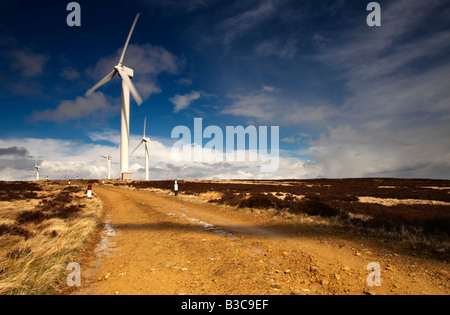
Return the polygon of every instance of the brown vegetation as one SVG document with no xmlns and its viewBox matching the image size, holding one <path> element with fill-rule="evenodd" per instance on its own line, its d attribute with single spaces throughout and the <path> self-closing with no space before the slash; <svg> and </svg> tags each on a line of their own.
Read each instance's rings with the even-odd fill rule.
<svg viewBox="0 0 450 315">
<path fill-rule="evenodd" d="M 19 182 L 0 182 L 0 201 L 8 201 L 28 199 L 34 199 L 38 197 L 37 193 L 43 190 L 37 183 Z"/>
<path fill-rule="evenodd" d="M 95 197 L 88 202 L 85 196 L 85 191 L 79 187 L 62 185 L 56 182 L 39 182 L 35 183 L 19 182 L 0 182 L 0 294 L 37 294 L 48 293 L 61 278 L 67 265 L 76 254 L 85 244 L 99 223 L 102 209 L 100 201 Z"/>
<path fill-rule="evenodd" d="M 272 209 L 297 214 L 304 214 L 312 216 L 335 217 L 344 223 L 361 228 L 367 228 L 405 234 L 406 230 L 415 234 L 419 233 L 426 236 L 432 235 L 447 239 L 450 234 L 450 181 L 442 180 L 410 179 L 392 179 L 373 178 L 369 179 L 325 179 L 303 180 L 267 181 L 178 181 L 180 194 L 188 195 L 215 194 L 220 197 L 209 201 L 241 208 Z M 128 185 L 139 189 L 146 188 L 153 188 L 167 190 L 173 190 L 173 181 L 153 181 L 151 182 L 136 182 Z"/>
</svg>

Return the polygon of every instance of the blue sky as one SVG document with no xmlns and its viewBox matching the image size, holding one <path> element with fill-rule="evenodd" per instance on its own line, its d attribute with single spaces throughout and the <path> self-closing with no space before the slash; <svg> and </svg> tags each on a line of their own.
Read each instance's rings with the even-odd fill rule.
<svg viewBox="0 0 450 315">
<path fill-rule="evenodd" d="M 450 178 L 450 21 L 450 2 L 442 0 L 404 0 L 380 1 L 382 27 L 369 27 L 366 23 L 368 1 L 227 0 L 159 1 L 146 0 L 78 1 L 81 7 L 81 27 L 69 27 L 66 23 L 68 1 L 6 1 L 0 2 L 0 107 L 0 180 L 31 180 L 36 158 L 42 166 L 41 177 L 105 177 L 106 163 L 98 155 L 108 153 L 120 140 L 120 79 L 116 78 L 88 98 L 84 93 L 113 69 L 116 64 L 134 18 L 139 11 L 141 14 L 123 64 L 136 70 L 134 82 L 145 101 L 139 108 L 132 100 L 130 129 L 131 151 L 142 137 L 143 120 L 147 116 L 147 134 L 152 140 L 150 174 L 153 179 L 186 178 L 304 178 L 327 177 L 417 177 Z M 261 174 L 255 163 L 178 163 L 170 159 L 171 131 L 178 125 L 193 127 L 195 117 L 202 118 L 204 126 L 272 126 L 280 126 L 280 166 L 277 173 Z M 138 179 L 143 177 L 143 152 L 138 151 L 131 161 L 130 167 Z M 117 148 L 113 153 L 113 174 L 119 173 Z"/>
</svg>

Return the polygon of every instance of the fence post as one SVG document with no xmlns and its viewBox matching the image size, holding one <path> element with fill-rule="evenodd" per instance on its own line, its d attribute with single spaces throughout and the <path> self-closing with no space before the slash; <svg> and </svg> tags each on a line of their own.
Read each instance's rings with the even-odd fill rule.
<svg viewBox="0 0 450 315">
<path fill-rule="evenodd" d="M 175 182 L 174 186 L 175 196 L 178 196 L 178 184 L 176 179 Z"/>
</svg>

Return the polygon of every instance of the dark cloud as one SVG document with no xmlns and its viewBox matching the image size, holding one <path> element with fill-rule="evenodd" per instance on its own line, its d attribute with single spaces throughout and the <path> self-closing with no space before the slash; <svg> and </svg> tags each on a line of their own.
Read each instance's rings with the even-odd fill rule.
<svg viewBox="0 0 450 315">
<path fill-rule="evenodd" d="M 27 149 L 20 147 L 22 148 L 17 147 L 13 146 L 15 147 L 4 148 L 0 148 L 0 156 L 8 156 L 25 157 L 29 155 L 29 151 Z"/>
</svg>

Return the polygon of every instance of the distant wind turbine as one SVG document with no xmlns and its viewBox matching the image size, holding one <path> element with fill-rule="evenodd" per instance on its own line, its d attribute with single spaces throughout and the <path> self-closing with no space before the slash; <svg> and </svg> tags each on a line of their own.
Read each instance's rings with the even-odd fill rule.
<svg viewBox="0 0 450 315">
<path fill-rule="evenodd" d="M 35 161 L 35 168 L 34 172 L 36 175 L 36 181 L 39 181 L 40 169 L 42 167 L 37 165 L 37 161 Z"/>
<path fill-rule="evenodd" d="M 87 96 L 111 80 L 117 73 L 122 79 L 122 98 L 121 121 L 121 133 L 120 156 L 120 170 L 122 176 L 125 173 L 129 173 L 129 130 L 130 108 L 130 91 L 139 106 L 143 103 L 142 99 L 131 81 L 134 75 L 134 70 L 123 65 L 123 60 L 132 34 L 140 14 L 137 14 L 127 39 L 120 58 L 119 63 L 115 66 L 113 71 L 104 78 L 86 93 Z"/>
<path fill-rule="evenodd" d="M 100 155 L 101 157 L 106 159 L 107 161 L 108 175 L 108 179 L 111 179 L 111 163 L 112 157 L 111 155 L 113 151 L 115 148 L 115 146 L 107 156 L 101 155 Z"/>
<path fill-rule="evenodd" d="M 146 125 L 146 118 L 145 116 L 144 123 L 144 130 L 143 137 L 141 141 L 131 154 L 131 155 L 143 144 L 145 144 L 145 180 L 148 181 L 149 179 L 149 145 L 150 139 L 145 137 Z"/>
</svg>

